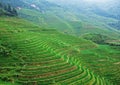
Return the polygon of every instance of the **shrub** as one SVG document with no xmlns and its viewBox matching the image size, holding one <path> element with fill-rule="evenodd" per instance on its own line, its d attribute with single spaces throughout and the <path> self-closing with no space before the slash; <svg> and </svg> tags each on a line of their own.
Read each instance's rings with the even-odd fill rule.
<svg viewBox="0 0 120 85">
<path fill-rule="evenodd" d="M 13 51 L 3 46 L 0 46 L 0 54 L 1 56 L 6 57 L 11 56 L 12 52 Z"/>
</svg>

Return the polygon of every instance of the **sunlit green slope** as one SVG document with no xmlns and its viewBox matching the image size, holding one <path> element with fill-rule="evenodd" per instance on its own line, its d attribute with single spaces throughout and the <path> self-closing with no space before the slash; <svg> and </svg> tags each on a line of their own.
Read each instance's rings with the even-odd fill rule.
<svg viewBox="0 0 120 85">
<path fill-rule="evenodd" d="M 0 73 L 0 84 L 6 85 L 10 83 L 13 84 L 18 85 L 16 84 L 25 85 L 27 84 L 32 85 L 34 84 L 39 85 L 52 85 L 56 84 L 67 85 L 111 85 L 116 82 L 120 83 L 119 82 L 119 78 L 120 78 L 117 74 L 119 74 L 119 70 L 115 66 L 116 64 L 119 65 L 119 57 L 116 57 L 120 55 L 120 54 L 118 50 L 110 47 L 108 46 L 100 46 L 90 41 L 82 39 L 83 38 L 77 38 L 73 36 L 67 35 L 60 33 L 55 30 L 45 29 L 38 27 L 35 25 L 24 20 L 16 18 L 9 18 L 1 17 L 0 20 Z M 102 48 L 104 51 L 100 56 Z M 107 73 L 112 74 L 108 76 L 107 77 Z M 111 68 L 115 70 L 114 71 L 110 70 Z M 97 62 L 101 62 L 103 64 L 101 64 Z M 108 64 L 110 65 L 108 68 Z M 116 55 L 113 54 L 116 53 Z M 109 49 L 110 51 L 107 50 Z M 103 68 L 104 65 L 104 70 Z"/>
</svg>

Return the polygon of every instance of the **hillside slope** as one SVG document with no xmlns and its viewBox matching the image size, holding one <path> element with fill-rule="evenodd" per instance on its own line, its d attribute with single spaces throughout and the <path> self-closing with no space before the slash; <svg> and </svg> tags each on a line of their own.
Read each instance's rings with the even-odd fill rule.
<svg viewBox="0 0 120 85">
<path fill-rule="evenodd" d="M 49 28 L 56 29 L 60 31 L 65 33 L 79 36 L 86 33 L 99 33 L 104 34 L 115 37 L 119 38 L 119 31 L 113 28 L 116 28 L 116 26 L 118 30 L 118 23 L 117 25 L 118 20 L 111 18 L 102 16 L 88 10 L 84 11 L 83 12 L 84 8 L 83 4 L 83 10 L 82 8 L 80 9 L 72 7 L 74 6 L 66 7 L 62 6 L 51 2 L 49 2 L 45 0 L 18 0 L 18 2 L 10 0 L 11 1 L 5 0 L 1 2 L 8 3 L 10 3 L 11 4 L 17 8 L 18 8 L 19 16 L 26 19 L 31 21 L 40 26 L 43 26 L 45 28 Z M 82 11 L 80 10 L 82 9 Z"/>
<path fill-rule="evenodd" d="M 0 50 L 1 48 L 0 55 L 0 70 L 0 82 L 1 84 L 5 84 L 5 82 L 10 82 L 13 84 L 28 84 L 30 85 L 37 84 L 46 85 L 57 84 L 78 85 L 82 84 L 93 85 L 111 85 L 113 84 L 109 82 L 112 82 L 116 84 L 119 84 L 119 77 L 120 79 L 119 72 L 119 57 L 118 57 L 120 54 L 119 49 L 104 45 L 105 46 L 100 46 L 90 41 L 82 39 L 83 38 L 77 38 L 73 36 L 63 34 L 56 31 L 57 30 L 44 29 L 24 20 L 16 18 L 10 18 L 1 17 L 0 20 Z M 111 70 L 111 68 L 113 69 L 115 70 Z M 102 56 L 101 54 L 102 51 Z"/>
</svg>

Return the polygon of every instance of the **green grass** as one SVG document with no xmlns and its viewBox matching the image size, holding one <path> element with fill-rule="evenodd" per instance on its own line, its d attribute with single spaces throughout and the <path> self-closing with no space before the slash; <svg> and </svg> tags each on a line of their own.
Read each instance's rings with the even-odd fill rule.
<svg viewBox="0 0 120 85">
<path fill-rule="evenodd" d="M 66 85 L 98 85 L 113 85 L 113 83 L 119 85 L 119 77 L 120 79 L 119 72 L 119 54 L 120 56 L 119 48 L 112 47 L 107 45 L 100 45 L 96 44 L 91 41 L 65 34 L 55 31 L 57 30 L 44 29 L 26 21 L 21 19 L 15 18 L 9 18 L 1 17 L 0 26 L 0 41 L 1 45 L 7 48 L 12 50 L 12 52 L 11 56 L 0 56 L 0 78 L 1 82 L 9 82 L 7 83 L 13 82 L 13 84 L 17 85 L 16 83 L 23 85 L 29 84 L 30 85 L 38 84 L 45 85 L 54 85 L 55 83 L 59 85 L 59 84 Z"/>
</svg>

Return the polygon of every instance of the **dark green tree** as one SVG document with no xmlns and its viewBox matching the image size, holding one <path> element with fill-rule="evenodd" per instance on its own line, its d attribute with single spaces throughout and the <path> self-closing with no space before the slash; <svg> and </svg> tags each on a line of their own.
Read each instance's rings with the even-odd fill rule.
<svg viewBox="0 0 120 85">
<path fill-rule="evenodd" d="M 3 8 L 3 6 L 1 2 L 0 4 L 0 8 Z"/>
<path fill-rule="evenodd" d="M 12 13 L 12 8 L 8 3 L 7 8 L 6 12 L 7 11 L 10 13 Z"/>
<path fill-rule="evenodd" d="M 18 14 L 16 9 L 14 8 L 13 7 L 12 14 L 15 16 L 19 15 Z"/>
<path fill-rule="evenodd" d="M 17 16 L 18 14 L 16 9 L 9 4 L 6 4 L 0 3 L 0 16 L 6 15 L 7 16 Z"/>
</svg>

